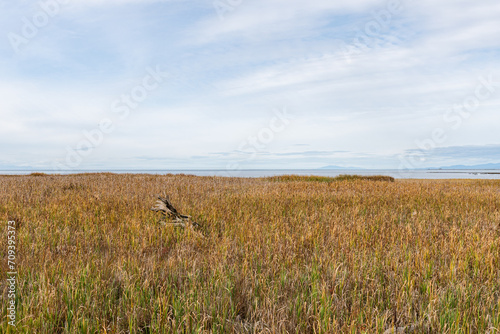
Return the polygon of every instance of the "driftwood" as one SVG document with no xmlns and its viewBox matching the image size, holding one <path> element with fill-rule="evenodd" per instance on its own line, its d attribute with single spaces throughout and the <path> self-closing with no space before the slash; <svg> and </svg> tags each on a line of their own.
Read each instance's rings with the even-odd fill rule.
<svg viewBox="0 0 500 334">
<path fill-rule="evenodd" d="M 196 228 L 201 225 L 191 219 L 191 216 L 187 215 L 180 214 L 170 202 L 168 197 L 162 198 L 164 197 L 159 196 L 155 206 L 151 210 L 161 213 L 164 219 L 159 222 L 161 224 L 165 226 L 169 226 L 187 228 Z"/>
<path fill-rule="evenodd" d="M 393 333 L 397 334 L 414 333 L 418 328 L 418 326 L 414 325 L 410 325 L 412 326 L 402 327 L 393 327 L 388 329 L 383 333 L 386 334 L 393 334 Z"/>
</svg>

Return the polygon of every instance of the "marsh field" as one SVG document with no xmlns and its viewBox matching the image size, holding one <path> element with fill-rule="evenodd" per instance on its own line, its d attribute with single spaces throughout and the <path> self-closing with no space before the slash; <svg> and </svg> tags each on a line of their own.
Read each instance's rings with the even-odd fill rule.
<svg viewBox="0 0 500 334">
<path fill-rule="evenodd" d="M 398 327 L 412 333 L 498 333 L 500 328 L 500 180 L 368 180 L 353 178 L 278 177 L 249 179 L 176 175 L 88 174 L 59 176 L 35 175 L 27 176 L 0 176 L 0 214 L 3 230 L 0 246 L 1 265 L 1 333 L 382 333 Z M 16 328 L 7 324 L 7 223 L 16 221 Z M 150 209 L 160 194 L 167 194 L 179 212 L 189 215 L 202 226 L 197 230 L 167 227 L 158 223 L 161 217 Z"/>
</svg>

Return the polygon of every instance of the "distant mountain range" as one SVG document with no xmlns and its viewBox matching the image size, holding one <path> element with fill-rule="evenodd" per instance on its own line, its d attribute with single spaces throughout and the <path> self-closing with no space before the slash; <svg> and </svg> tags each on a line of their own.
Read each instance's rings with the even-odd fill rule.
<svg viewBox="0 0 500 334">
<path fill-rule="evenodd" d="M 459 165 L 445 166 L 437 167 L 421 168 L 417 168 L 420 170 L 500 170 L 500 163 L 488 163 L 490 164 L 468 165 Z M 330 165 L 319 168 L 321 169 L 334 170 L 364 170 L 367 168 L 353 167 L 345 167 L 333 165 Z"/>
<path fill-rule="evenodd" d="M 470 165 L 471 166 L 463 165 L 443 166 L 444 167 L 428 168 L 430 169 L 434 169 L 459 170 L 463 169 L 470 170 L 479 169 L 492 170 L 496 170 L 500 169 L 500 163 L 488 163 L 490 164 Z"/>
</svg>

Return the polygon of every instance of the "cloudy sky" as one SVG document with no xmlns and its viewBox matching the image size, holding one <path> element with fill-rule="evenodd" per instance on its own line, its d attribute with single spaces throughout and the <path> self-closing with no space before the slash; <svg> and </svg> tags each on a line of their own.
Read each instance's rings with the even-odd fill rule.
<svg viewBox="0 0 500 334">
<path fill-rule="evenodd" d="M 496 0 L 330 0 L 192 0 L 74 0 L 14 1 L 0 0 L 0 26 L 3 36 L 0 40 L 0 169 L 26 168 L 45 169 L 207 169 L 266 168 L 318 168 L 328 165 L 373 168 L 414 168 L 461 164 L 500 163 L 500 2 Z"/>
</svg>

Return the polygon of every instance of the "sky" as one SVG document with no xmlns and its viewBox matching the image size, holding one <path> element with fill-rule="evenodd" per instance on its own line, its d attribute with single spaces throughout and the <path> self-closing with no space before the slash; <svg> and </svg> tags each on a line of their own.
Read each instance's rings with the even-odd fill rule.
<svg viewBox="0 0 500 334">
<path fill-rule="evenodd" d="M 328 166 L 403 169 L 500 163 L 500 139 L 498 132 L 500 121 L 500 2 L 496 0 L 357 0 L 343 1 L 307 0 L 192 0 L 74 0 L 14 1 L 0 0 L 0 120 L 0 169 L 78 170 L 145 169 L 302 169 Z"/>
</svg>

